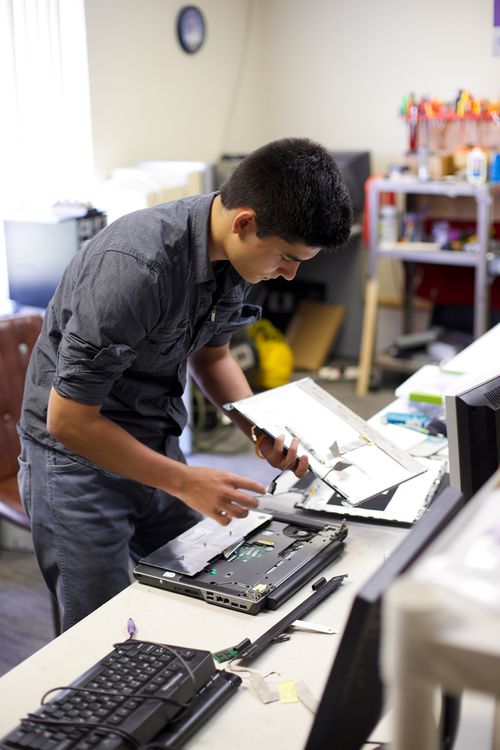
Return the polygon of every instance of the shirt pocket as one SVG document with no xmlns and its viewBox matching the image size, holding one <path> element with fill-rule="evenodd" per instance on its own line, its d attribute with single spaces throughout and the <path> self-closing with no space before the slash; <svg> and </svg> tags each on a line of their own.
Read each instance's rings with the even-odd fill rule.
<svg viewBox="0 0 500 750">
<path fill-rule="evenodd" d="M 222 302 L 216 306 L 214 336 L 221 336 L 231 334 L 238 329 L 244 326 L 250 325 L 260 319 L 261 315 L 261 307 L 249 304 L 234 304 Z"/>
<path fill-rule="evenodd" d="M 241 301 L 233 302 L 225 300 L 219 302 L 216 306 L 212 308 L 210 315 L 201 328 L 195 340 L 190 348 L 190 353 L 201 348 L 206 345 L 217 346 L 225 344 L 236 330 L 242 327 L 254 322 L 259 319 L 261 311 L 260 307 L 253 305 L 241 305 Z"/>
</svg>

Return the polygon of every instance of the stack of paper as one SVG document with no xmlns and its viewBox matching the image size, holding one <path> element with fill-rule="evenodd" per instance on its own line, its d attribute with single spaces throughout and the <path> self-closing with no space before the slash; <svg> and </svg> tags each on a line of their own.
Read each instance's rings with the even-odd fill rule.
<svg viewBox="0 0 500 750">
<path fill-rule="evenodd" d="M 439 365 L 425 365 L 412 375 L 397 388 L 395 392 L 396 397 L 404 399 L 411 404 L 415 403 L 439 407 L 444 405 L 444 396 L 447 391 L 468 383 L 472 377 L 488 373 L 494 365 L 491 353 L 500 350 L 500 323 L 492 328 L 448 361 Z"/>
</svg>

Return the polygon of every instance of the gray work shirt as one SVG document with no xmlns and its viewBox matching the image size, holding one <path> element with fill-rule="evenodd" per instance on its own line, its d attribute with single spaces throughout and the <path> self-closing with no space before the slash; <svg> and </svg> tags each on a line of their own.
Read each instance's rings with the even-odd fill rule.
<svg viewBox="0 0 500 750">
<path fill-rule="evenodd" d="M 209 216 L 215 193 L 184 199 L 131 213 L 117 220 L 94 237 L 71 261 L 46 311 L 42 332 L 34 349 L 28 369 L 20 426 L 23 431 L 43 443 L 66 451 L 46 430 L 47 403 L 51 385 L 61 395 L 89 405 L 102 404 L 102 414 L 123 427 L 141 441 L 162 452 L 167 435 L 180 435 L 186 423 L 186 411 L 182 398 L 186 382 L 186 360 L 191 353 L 205 346 L 220 346 L 228 342 L 236 329 L 259 318 L 260 309 L 243 303 L 249 287 L 228 262 L 210 263 L 208 255 Z"/>
</svg>

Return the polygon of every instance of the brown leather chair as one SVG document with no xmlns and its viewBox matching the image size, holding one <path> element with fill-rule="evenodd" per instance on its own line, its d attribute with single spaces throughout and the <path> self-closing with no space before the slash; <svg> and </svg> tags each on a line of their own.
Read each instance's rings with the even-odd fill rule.
<svg viewBox="0 0 500 750">
<path fill-rule="evenodd" d="M 19 440 L 16 427 L 20 415 L 26 371 L 31 352 L 41 329 L 42 319 L 40 315 L 20 315 L 0 319 L 0 519 L 10 522 L 21 528 L 29 530 L 30 525 L 21 502 L 17 482 L 18 463 L 17 459 L 20 449 Z M 59 610 L 56 600 L 51 596 L 52 611 L 55 634 L 61 633 Z"/>
</svg>

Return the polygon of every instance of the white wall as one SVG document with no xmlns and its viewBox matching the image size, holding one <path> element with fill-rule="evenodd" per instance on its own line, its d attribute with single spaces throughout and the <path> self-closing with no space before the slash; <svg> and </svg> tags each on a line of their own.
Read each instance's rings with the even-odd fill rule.
<svg viewBox="0 0 500 750">
<path fill-rule="evenodd" d="M 264 140 L 259 90 L 263 74 L 256 31 L 259 20 L 259 3 L 254 0 L 198 0 L 196 4 L 204 13 L 207 24 L 207 38 L 198 53 L 189 56 L 182 50 L 176 39 L 176 20 L 178 12 L 185 3 L 175 0 L 86 0 L 86 9 L 92 118 L 96 167 L 100 178 L 106 178 L 113 167 L 129 165 L 141 159 L 194 160 L 214 162 L 224 150 L 253 149 Z"/>
<path fill-rule="evenodd" d="M 206 17 L 208 33 L 204 47 L 192 57 L 182 51 L 175 38 L 175 18 L 184 3 L 177 0 L 86 0 L 87 32 L 95 158 L 99 177 L 107 177 L 111 168 L 132 163 L 139 159 L 189 159 L 213 161 L 224 151 L 244 153 L 272 138 L 288 135 L 306 135 L 337 149 L 371 149 L 376 171 L 399 158 L 406 147 L 406 130 L 397 113 L 401 97 L 412 89 L 418 96 L 426 94 L 452 100 L 458 88 L 468 88 L 477 96 L 496 98 L 499 94 L 500 59 L 492 56 L 492 0 L 355 0 L 196 0 Z"/>
<path fill-rule="evenodd" d="M 264 64 L 268 73 L 265 79 L 266 138 L 278 137 L 292 127 L 295 132 L 311 135 L 333 148 L 369 148 L 373 154 L 376 169 L 384 168 L 390 161 L 397 160 L 406 147 L 406 131 L 398 116 L 398 108 L 403 95 L 412 90 L 418 95 L 435 95 L 444 100 L 453 99 L 459 88 L 469 89 L 476 96 L 496 98 L 500 95 L 500 58 L 492 56 L 493 0 L 331 0 L 268 0 L 265 4 L 266 22 L 263 26 L 262 44 Z"/>
</svg>

